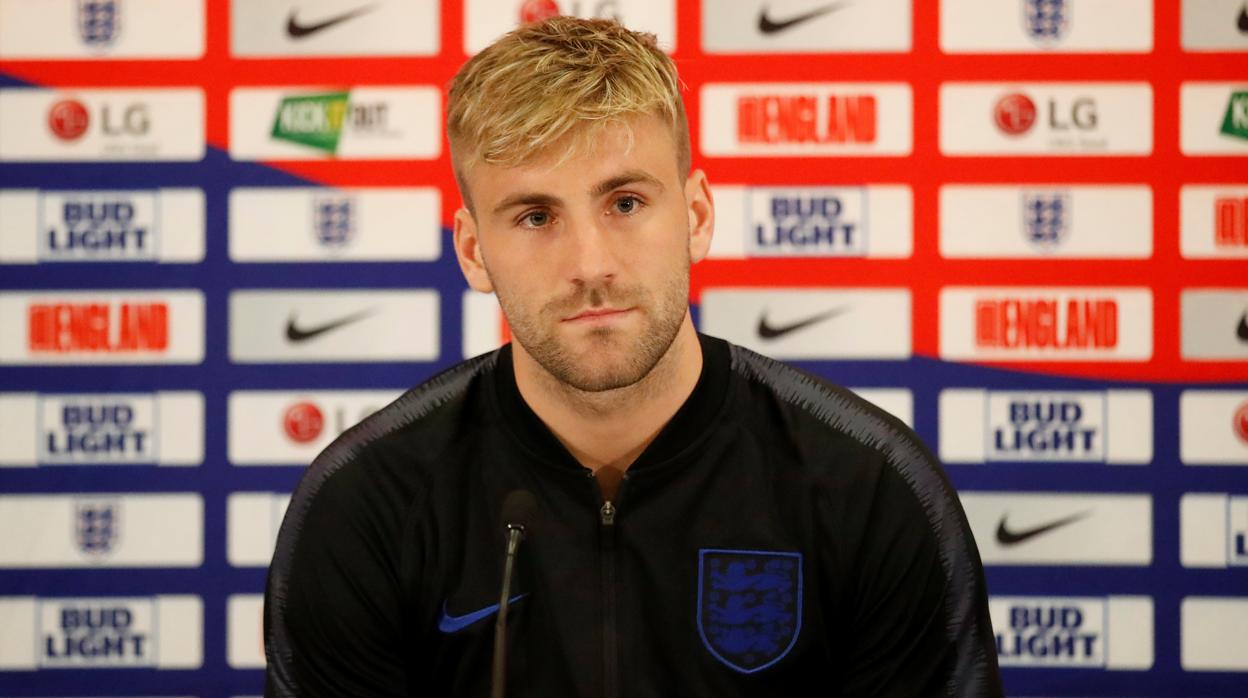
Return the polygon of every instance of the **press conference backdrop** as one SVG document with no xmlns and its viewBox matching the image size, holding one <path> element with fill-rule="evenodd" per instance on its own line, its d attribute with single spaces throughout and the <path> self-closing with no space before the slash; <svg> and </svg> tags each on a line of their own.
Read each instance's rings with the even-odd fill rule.
<svg viewBox="0 0 1248 698">
<path fill-rule="evenodd" d="M 696 267 L 691 298 L 697 327 L 852 387 L 912 425 L 948 465 L 986 565 L 1001 666 L 1011 695 L 1248 695 L 1248 3 L 1238 0 L 403 0 L 0 0 L 0 695 L 244 696 L 262 690 L 261 597 L 266 567 L 289 494 L 307 462 L 339 433 L 425 377 L 507 339 L 494 298 L 468 292 L 455 263 L 447 226 L 458 203 L 442 129 L 443 87 L 460 63 L 512 26 L 558 13 L 609 16 L 655 34 L 682 70 L 696 165 L 708 171 L 719 216 L 711 258 Z"/>
</svg>

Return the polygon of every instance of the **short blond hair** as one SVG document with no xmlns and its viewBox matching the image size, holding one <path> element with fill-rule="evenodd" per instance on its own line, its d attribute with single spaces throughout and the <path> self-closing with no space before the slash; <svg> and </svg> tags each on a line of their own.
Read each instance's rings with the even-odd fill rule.
<svg viewBox="0 0 1248 698">
<path fill-rule="evenodd" d="M 511 167 L 544 152 L 570 134 L 586 132 L 629 115 L 657 115 L 670 126 L 676 147 L 677 165 L 682 176 L 689 172 L 690 152 L 688 126 L 675 65 L 669 56 L 660 49 L 653 34 L 630 31 L 612 20 L 555 17 L 540 23 L 525 25 L 507 34 L 468 61 L 451 81 L 447 110 L 447 131 L 455 174 L 466 200 L 465 170 L 479 162 Z"/>
</svg>

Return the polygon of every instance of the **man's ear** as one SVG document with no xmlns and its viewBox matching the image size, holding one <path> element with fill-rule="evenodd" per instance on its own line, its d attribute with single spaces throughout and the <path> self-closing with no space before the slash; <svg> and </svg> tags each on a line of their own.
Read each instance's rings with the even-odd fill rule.
<svg viewBox="0 0 1248 698">
<path fill-rule="evenodd" d="M 494 291 L 484 263 L 475 218 L 466 208 L 462 207 L 455 212 L 453 219 L 453 243 L 460 268 L 470 287 L 477 291 L 489 293 Z"/>
<path fill-rule="evenodd" d="M 691 172 L 685 183 L 685 196 L 689 221 L 690 255 L 692 263 L 697 263 L 706 257 L 709 251 L 713 235 L 714 221 L 714 203 L 705 172 L 699 169 Z"/>
</svg>

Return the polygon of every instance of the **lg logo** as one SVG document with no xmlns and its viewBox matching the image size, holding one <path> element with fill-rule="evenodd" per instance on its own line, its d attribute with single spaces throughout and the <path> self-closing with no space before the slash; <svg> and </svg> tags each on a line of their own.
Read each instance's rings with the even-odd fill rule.
<svg viewBox="0 0 1248 698">
<path fill-rule="evenodd" d="M 115 107 L 106 104 L 100 107 L 100 131 L 106 136 L 142 136 L 148 134 L 150 127 L 150 118 L 147 105 L 143 103 L 135 103 L 126 106 L 118 113 Z M 47 121 L 50 131 L 59 139 L 69 142 L 77 140 L 85 134 L 92 122 L 89 110 L 81 101 L 74 99 L 65 99 L 54 103 L 49 111 Z"/>
<path fill-rule="evenodd" d="M 1051 98 L 1044 103 L 1048 127 L 1051 131 L 1059 132 L 1071 130 L 1088 131 L 1095 129 L 1098 123 L 1096 103 L 1091 97 L 1079 97 L 1066 104 Z M 993 114 L 994 122 L 1000 131 L 1010 136 L 1019 136 L 1027 133 L 1033 128 L 1040 114 L 1036 104 L 1030 97 L 1021 93 L 1011 93 L 1000 98 L 995 105 Z"/>
</svg>

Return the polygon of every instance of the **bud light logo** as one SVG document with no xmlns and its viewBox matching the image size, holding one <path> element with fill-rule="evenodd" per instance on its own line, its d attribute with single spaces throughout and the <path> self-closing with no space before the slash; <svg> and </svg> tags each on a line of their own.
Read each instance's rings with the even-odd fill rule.
<svg viewBox="0 0 1248 698">
<path fill-rule="evenodd" d="M 990 461 L 1062 461 L 1093 462 L 1105 460 L 1105 399 L 1102 394 L 1086 393 L 1000 393 L 989 393 L 986 459 Z"/>
<path fill-rule="evenodd" d="M 108 500 L 82 500 L 75 505 L 76 540 L 79 550 L 85 555 L 98 561 L 112 552 L 118 540 L 121 526 L 120 502 Z"/>
<path fill-rule="evenodd" d="M 1032 40 L 1042 45 L 1052 45 L 1058 43 L 1065 37 L 1069 22 L 1069 11 L 1066 0 L 1023 0 L 1024 27 L 1027 34 Z"/>
<path fill-rule="evenodd" d="M 1061 192 L 1024 192 L 1023 197 L 1023 230 L 1026 241 L 1042 251 L 1052 251 L 1064 242 L 1070 229 L 1070 220 L 1071 200 L 1069 194 Z"/>
<path fill-rule="evenodd" d="M 55 464 L 112 463 L 154 463 L 157 459 L 155 432 L 155 405 L 152 395 L 100 395 L 96 396 L 48 396 L 41 403 L 41 462 Z"/>
<path fill-rule="evenodd" d="M 1097 667 L 1105 665 L 1104 604 L 1094 599 L 1018 599 L 1006 603 L 1002 617 L 998 617 L 998 609 L 994 608 L 994 626 L 999 661 L 1002 666 L 1088 666 Z"/>
<path fill-rule="evenodd" d="M 117 37 L 120 29 L 120 0 L 78 0 L 78 29 L 81 40 L 90 47 L 103 48 L 112 44 Z"/>
<path fill-rule="evenodd" d="M 748 247 L 752 256 L 864 256 L 866 252 L 865 230 L 860 226 L 865 217 L 865 192 L 860 189 L 811 188 L 807 189 L 765 189 L 752 192 L 750 199 L 751 227 Z"/>
<path fill-rule="evenodd" d="M 42 626 L 41 650 L 43 654 L 41 665 L 51 667 L 67 667 L 142 666 L 154 664 L 151 605 L 137 599 L 44 601 L 41 608 Z"/>
<path fill-rule="evenodd" d="M 155 260 L 157 251 L 154 227 L 155 193 L 126 194 L 103 192 L 76 192 L 50 193 L 41 194 L 41 208 L 45 226 L 41 233 L 41 258 L 51 261 L 112 260 Z"/>
<path fill-rule="evenodd" d="M 343 248 L 354 238 L 355 229 L 354 202 L 348 198 L 338 198 L 322 197 L 314 200 L 313 207 L 313 216 L 316 239 L 322 246 L 330 248 Z"/>
</svg>

